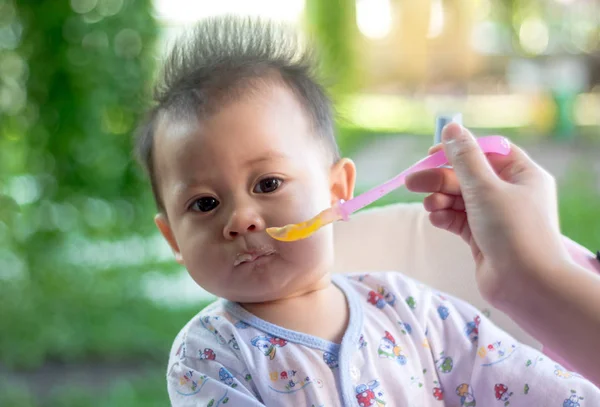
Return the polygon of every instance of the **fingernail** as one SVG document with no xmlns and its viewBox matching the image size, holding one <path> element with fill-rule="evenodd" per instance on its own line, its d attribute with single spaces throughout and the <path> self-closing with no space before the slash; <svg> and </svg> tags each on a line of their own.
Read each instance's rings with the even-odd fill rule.
<svg viewBox="0 0 600 407">
<path fill-rule="evenodd" d="M 454 129 L 443 129 L 445 130 L 442 134 L 442 142 L 447 145 L 448 144 L 455 142 L 457 137 L 461 135 L 463 131 L 463 127 L 461 125 L 453 124 Z M 452 125 L 452 123 L 446 126 L 446 127 Z"/>
<path fill-rule="evenodd" d="M 443 142 L 445 145 L 448 145 L 456 142 L 456 139 L 447 139 L 443 140 Z"/>
</svg>

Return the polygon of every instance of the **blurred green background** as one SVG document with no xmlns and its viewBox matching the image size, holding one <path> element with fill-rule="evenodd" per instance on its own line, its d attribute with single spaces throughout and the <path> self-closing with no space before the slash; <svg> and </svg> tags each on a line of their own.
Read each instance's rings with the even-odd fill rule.
<svg viewBox="0 0 600 407">
<path fill-rule="evenodd" d="M 592 250 L 600 249 L 600 4 L 592 0 L 509 1 L 493 0 L 331 0 L 250 0 L 190 1 L 177 0 L 85 0 L 55 1 L 0 0 L 0 406 L 168 406 L 164 377 L 169 348 L 177 331 L 211 299 L 172 260 L 169 250 L 154 230 L 152 197 L 144 177 L 131 158 L 132 131 L 148 103 L 153 78 L 165 45 L 185 26 L 206 15 L 229 12 L 260 15 L 301 24 L 316 37 L 324 58 L 323 73 L 336 81 L 331 90 L 339 109 L 338 129 L 341 149 L 358 163 L 358 192 L 391 176 L 422 156 L 431 143 L 435 114 L 462 111 L 465 123 L 480 134 L 502 133 L 517 141 L 557 177 L 560 185 L 560 213 L 564 233 Z M 398 191 L 377 204 L 401 200 L 420 200 L 421 196 Z"/>
</svg>

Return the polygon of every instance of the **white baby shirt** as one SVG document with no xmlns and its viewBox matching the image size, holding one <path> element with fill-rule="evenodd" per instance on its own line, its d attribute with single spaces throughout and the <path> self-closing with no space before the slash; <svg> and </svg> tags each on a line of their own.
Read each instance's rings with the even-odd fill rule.
<svg viewBox="0 0 600 407">
<path fill-rule="evenodd" d="M 333 281 L 346 295 L 350 312 L 350 321 L 341 344 L 282 328 L 255 317 L 237 304 L 221 299 L 201 311 L 178 334 L 171 351 L 167 375 L 169 395 L 173 406 L 304 406 L 311 407 L 356 406 L 398 406 L 415 407 L 438 406 L 501 406 L 600 407 L 600 390 L 578 374 L 567 371 L 538 351 L 518 342 L 497 327 L 479 311 L 463 301 L 433 290 L 397 272 L 365 274 L 334 275 Z M 311 313 L 310 307 L 302 312 Z"/>
</svg>

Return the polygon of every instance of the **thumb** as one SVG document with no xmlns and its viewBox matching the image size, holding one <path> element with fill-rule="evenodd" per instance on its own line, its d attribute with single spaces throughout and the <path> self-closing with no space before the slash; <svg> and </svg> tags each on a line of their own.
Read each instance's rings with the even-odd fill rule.
<svg viewBox="0 0 600 407">
<path fill-rule="evenodd" d="M 488 186 L 499 180 L 480 147 L 475 138 L 467 129 L 456 123 L 450 123 L 443 129 L 442 136 L 442 140 L 447 158 L 455 173 L 462 188 L 477 189 Z"/>
</svg>

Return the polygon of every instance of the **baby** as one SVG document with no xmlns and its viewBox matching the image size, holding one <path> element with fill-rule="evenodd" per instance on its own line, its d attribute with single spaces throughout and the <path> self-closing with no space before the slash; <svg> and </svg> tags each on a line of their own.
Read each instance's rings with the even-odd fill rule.
<svg viewBox="0 0 600 407">
<path fill-rule="evenodd" d="M 568 371 L 537 351 L 519 343 L 467 303 L 434 290 L 396 272 L 342 275 L 330 273 L 334 259 L 332 228 L 327 226 L 308 239 L 290 243 L 277 242 L 266 235 L 265 228 L 304 221 L 335 202 L 352 198 L 356 173 L 352 160 L 341 158 L 334 137 L 333 108 L 322 86 L 316 81 L 312 56 L 292 32 L 263 21 L 225 17 L 208 18 L 172 49 L 155 96 L 157 104 L 139 134 L 137 152 L 150 177 L 158 208 L 155 223 L 180 262 L 197 284 L 221 298 L 192 318 L 175 339 L 169 359 L 167 377 L 169 395 L 173 406 L 398 406 L 600 406 L 600 391 L 583 377 Z"/>
</svg>

